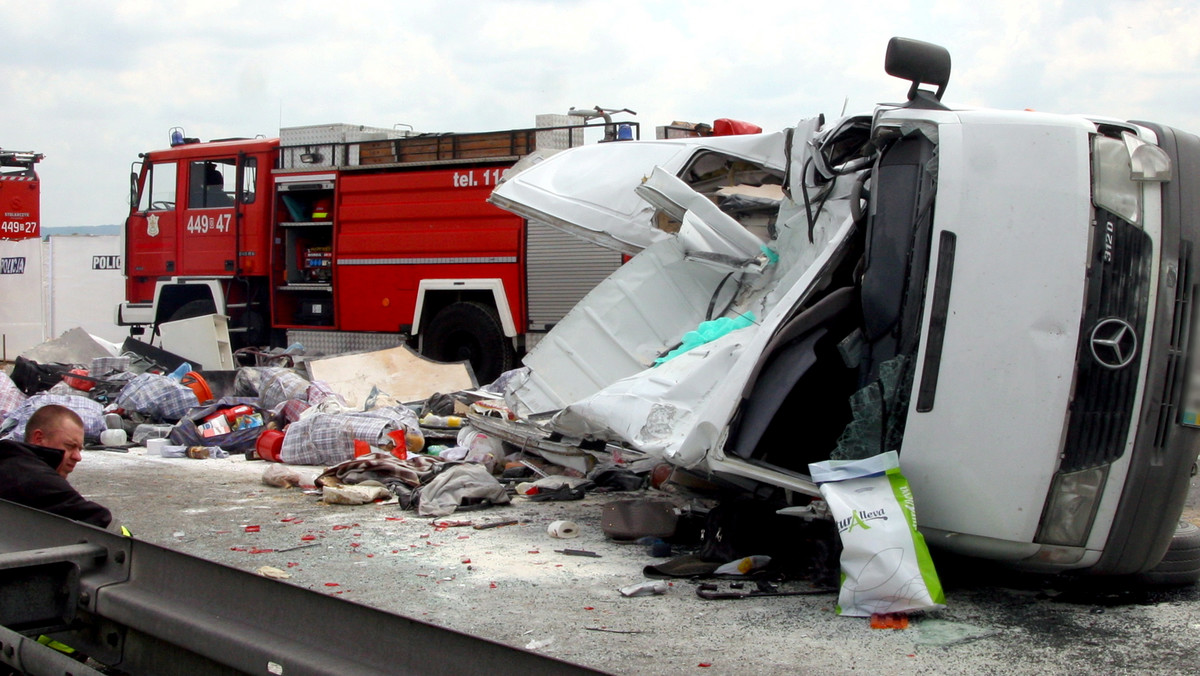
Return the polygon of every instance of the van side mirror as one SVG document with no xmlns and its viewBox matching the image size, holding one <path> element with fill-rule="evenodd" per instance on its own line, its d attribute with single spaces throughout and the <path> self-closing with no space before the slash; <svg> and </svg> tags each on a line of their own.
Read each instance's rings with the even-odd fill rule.
<svg viewBox="0 0 1200 676">
<path fill-rule="evenodd" d="M 908 80 L 912 83 L 908 93 L 909 107 L 944 108 L 940 103 L 950 76 L 951 66 L 950 53 L 943 47 L 922 41 L 894 36 L 888 43 L 885 59 L 885 72 L 895 77 Z M 930 84 L 938 87 L 935 94 L 918 88 L 922 84 Z"/>
</svg>

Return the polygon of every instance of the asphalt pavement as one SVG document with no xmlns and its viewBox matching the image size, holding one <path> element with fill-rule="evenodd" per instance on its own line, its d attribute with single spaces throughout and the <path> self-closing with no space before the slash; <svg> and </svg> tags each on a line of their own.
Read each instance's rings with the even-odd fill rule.
<svg viewBox="0 0 1200 676">
<path fill-rule="evenodd" d="M 227 460 L 166 459 L 90 450 L 71 479 L 82 492 L 110 507 L 141 539 L 253 572 L 269 566 L 288 574 L 279 584 L 293 584 L 617 674 L 927 673 L 968 674 L 996 672 L 1027 674 L 1126 673 L 1189 674 L 1200 672 L 1200 587 L 1153 589 L 1087 578 L 1019 574 L 985 563 L 933 553 L 948 598 L 945 609 L 914 615 L 907 630 L 873 630 L 865 619 L 836 616 L 833 595 L 707 600 L 696 596 L 697 582 L 679 579 L 661 596 L 624 598 L 617 589 L 643 580 L 642 567 L 655 561 L 643 546 L 614 544 L 601 534 L 601 504 L 620 495 L 592 496 L 577 502 L 517 503 L 448 519 L 516 520 L 516 526 L 486 530 L 442 528 L 394 505 L 330 506 L 299 490 L 266 487 L 260 480 L 265 464 L 234 457 Z M 580 524 L 578 538 L 557 541 L 546 534 L 549 523 L 567 518 Z M 1200 491 L 1195 478 L 1186 516 L 1200 523 Z M 563 548 L 592 551 L 597 557 L 566 556 Z M 439 659 L 436 646 L 428 646 L 431 661 Z"/>
</svg>

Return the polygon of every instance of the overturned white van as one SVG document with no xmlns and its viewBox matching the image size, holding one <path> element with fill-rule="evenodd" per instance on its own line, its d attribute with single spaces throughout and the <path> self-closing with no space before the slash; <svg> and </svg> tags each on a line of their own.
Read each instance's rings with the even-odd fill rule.
<svg viewBox="0 0 1200 676">
<path fill-rule="evenodd" d="M 798 506 L 820 497 L 807 465 L 831 458 L 858 458 L 896 449 L 917 498 L 921 529 L 932 544 L 1033 569 L 1125 574 L 1155 570 L 1173 542 L 1197 451 L 1196 414 L 1184 405 L 1190 365 L 1200 217 L 1200 138 L 1162 125 L 1021 111 L 951 110 L 940 102 L 950 71 L 949 56 L 940 47 L 894 38 L 887 56 L 888 72 L 912 81 L 907 101 L 829 123 L 818 116 L 774 135 L 607 144 L 560 153 L 500 184 L 491 199 L 506 209 L 639 252 L 581 302 L 526 358 L 527 375 L 507 392 L 511 404 L 526 416 L 552 415 L 547 426 L 567 438 L 605 440 L 662 457 L 676 466 Z M 1200 543 L 1191 531 L 1175 539 L 1178 551 L 1158 579 L 1188 582 L 1200 574 Z"/>
</svg>

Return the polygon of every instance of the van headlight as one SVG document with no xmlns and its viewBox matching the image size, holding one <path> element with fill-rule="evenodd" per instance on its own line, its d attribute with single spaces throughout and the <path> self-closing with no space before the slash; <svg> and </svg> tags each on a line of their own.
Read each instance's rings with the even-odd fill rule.
<svg viewBox="0 0 1200 676">
<path fill-rule="evenodd" d="M 1107 477 L 1107 466 L 1074 472 L 1057 474 L 1052 485 L 1036 539 L 1037 543 L 1081 547 L 1086 543 L 1100 495 Z"/>
<path fill-rule="evenodd" d="M 1092 196 L 1095 206 L 1105 209 L 1135 225 L 1142 226 L 1142 184 L 1147 183 L 1170 181 L 1172 176 L 1172 166 L 1169 156 L 1162 148 L 1144 141 L 1125 131 L 1120 139 L 1096 135 L 1092 140 Z"/>
</svg>

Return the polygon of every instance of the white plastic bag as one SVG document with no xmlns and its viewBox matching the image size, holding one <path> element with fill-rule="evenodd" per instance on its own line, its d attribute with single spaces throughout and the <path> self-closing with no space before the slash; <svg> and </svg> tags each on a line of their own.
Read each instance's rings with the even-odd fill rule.
<svg viewBox="0 0 1200 676">
<path fill-rule="evenodd" d="M 842 580 L 837 611 L 841 615 L 864 617 L 877 613 L 891 613 L 944 607 L 944 594 L 922 535 L 918 531 L 911 488 L 900 471 L 897 452 L 892 451 L 866 459 L 847 461 L 829 461 L 810 464 L 810 474 L 817 483 L 834 517 L 843 546 L 841 558 Z"/>
</svg>

